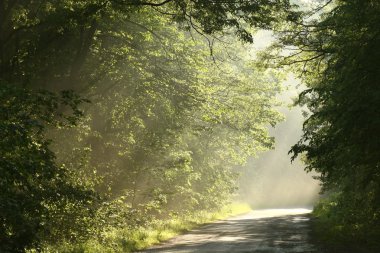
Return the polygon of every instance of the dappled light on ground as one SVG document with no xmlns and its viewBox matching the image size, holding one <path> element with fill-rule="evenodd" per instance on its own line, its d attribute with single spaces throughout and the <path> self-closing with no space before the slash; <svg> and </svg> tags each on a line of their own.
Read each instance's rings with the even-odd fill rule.
<svg viewBox="0 0 380 253">
<path fill-rule="evenodd" d="M 314 245 L 309 240 L 309 217 L 310 209 L 298 208 L 296 209 L 273 209 L 257 210 L 243 215 L 220 221 L 201 227 L 186 234 L 175 238 L 165 243 L 142 252 L 184 252 L 229 252 L 280 253 L 320 253 Z"/>
</svg>

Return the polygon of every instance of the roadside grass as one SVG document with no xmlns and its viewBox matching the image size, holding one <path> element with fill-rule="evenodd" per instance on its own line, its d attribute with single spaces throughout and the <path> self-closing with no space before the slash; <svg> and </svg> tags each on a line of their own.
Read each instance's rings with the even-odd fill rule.
<svg viewBox="0 0 380 253">
<path fill-rule="evenodd" d="M 314 237 L 319 243 L 318 244 L 322 243 L 328 250 L 338 253 L 348 253 L 352 252 L 359 253 L 377 253 L 380 249 L 380 243 L 378 239 L 380 236 L 380 228 L 370 224 L 366 224 L 365 216 L 361 219 L 356 218 L 354 222 L 350 222 L 347 218 L 347 210 L 341 210 L 336 208 L 337 203 L 335 196 L 328 198 L 320 201 L 314 208 L 312 215 L 313 216 L 312 225 Z"/>
<path fill-rule="evenodd" d="M 151 246 L 167 240 L 201 225 L 213 222 L 217 220 L 224 219 L 233 216 L 246 213 L 252 210 L 249 205 L 240 203 L 233 203 L 215 212 L 209 212 L 201 211 L 191 215 L 174 217 L 172 219 L 155 221 L 148 227 L 140 227 L 132 230 L 128 229 L 113 229 L 104 233 L 103 239 L 102 241 L 94 240 L 90 240 L 80 244 L 74 245 L 68 243 L 51 248 L 47 248 L 42 252 L 47 253 L 53 252 L 72 253 L 95 253 L 99 252 L 106 253 L 127 253 L 145 249 Z"/>
</svg>

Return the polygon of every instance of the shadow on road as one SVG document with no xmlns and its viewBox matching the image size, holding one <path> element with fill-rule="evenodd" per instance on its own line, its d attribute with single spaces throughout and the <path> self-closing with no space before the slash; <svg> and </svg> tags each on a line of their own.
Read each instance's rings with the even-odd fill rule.
<svg viewBox="0 0 380 253">
<path fill-rule="evenodd" d="M 201 227 L 186 234 L 170 240 L 162 244 L 142 252 L 216 252 L 233 252 L 276 253 L 321 253 L 322 251 L 317 249 L 310 241 L 309 235 L 310 233 L 309 214 L 299 214 L 297 215 L 289 215 L 277 217 L 261 218 L 253 218 L 245 217 L 221 221 Z"/>
</svg>

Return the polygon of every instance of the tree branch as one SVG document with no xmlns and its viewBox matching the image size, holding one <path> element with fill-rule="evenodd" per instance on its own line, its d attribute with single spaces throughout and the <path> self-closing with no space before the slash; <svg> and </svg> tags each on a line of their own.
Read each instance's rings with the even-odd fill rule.
<svg viewBox="0 0 380 253">
<path fill-rule="evenodd" d="M 137 1 L 133 3 L 123 3 L 123 1 L 122 0 L 120 1 L 116 0 L 116 1 L 114 0 L 114 2 L 117 2 L 119 4 L 131 5 L 138 6 L 150 6 L 157 7 L 162 6 L 174 0 L 166 0 L 162 2 L 158 3 L 148 2 L 141 2 Z"/>
<path fill-rule="evenodd" d="M 166 4 L 167 3 L 173 1 L 171 0 L 166 0 L 160 3 L 155 3 L 143 2 L 139 3 L 139 5 L 143 5 L 154 6 L 161 6 Z"/>
</svg>

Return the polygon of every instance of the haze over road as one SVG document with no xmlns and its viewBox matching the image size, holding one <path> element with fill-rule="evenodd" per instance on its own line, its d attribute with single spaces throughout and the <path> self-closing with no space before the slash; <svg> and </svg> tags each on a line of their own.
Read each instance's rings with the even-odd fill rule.
<svg viewBox="0 0 380 253">
<path fill-rule="evenodd" d="M 308 214 L 311 211 L 307 209 L 269 209 L 253 211 L 247 214 L 216 222 L 191 231 L 147 250 L 142 251 L 148 253 L 159 252 L 172 253 L 197 252 L 201 253 L 220 252 L 284 253 L 304 253 L 319 252 L 309 241 L 309 219 Z"/>
</svg>

